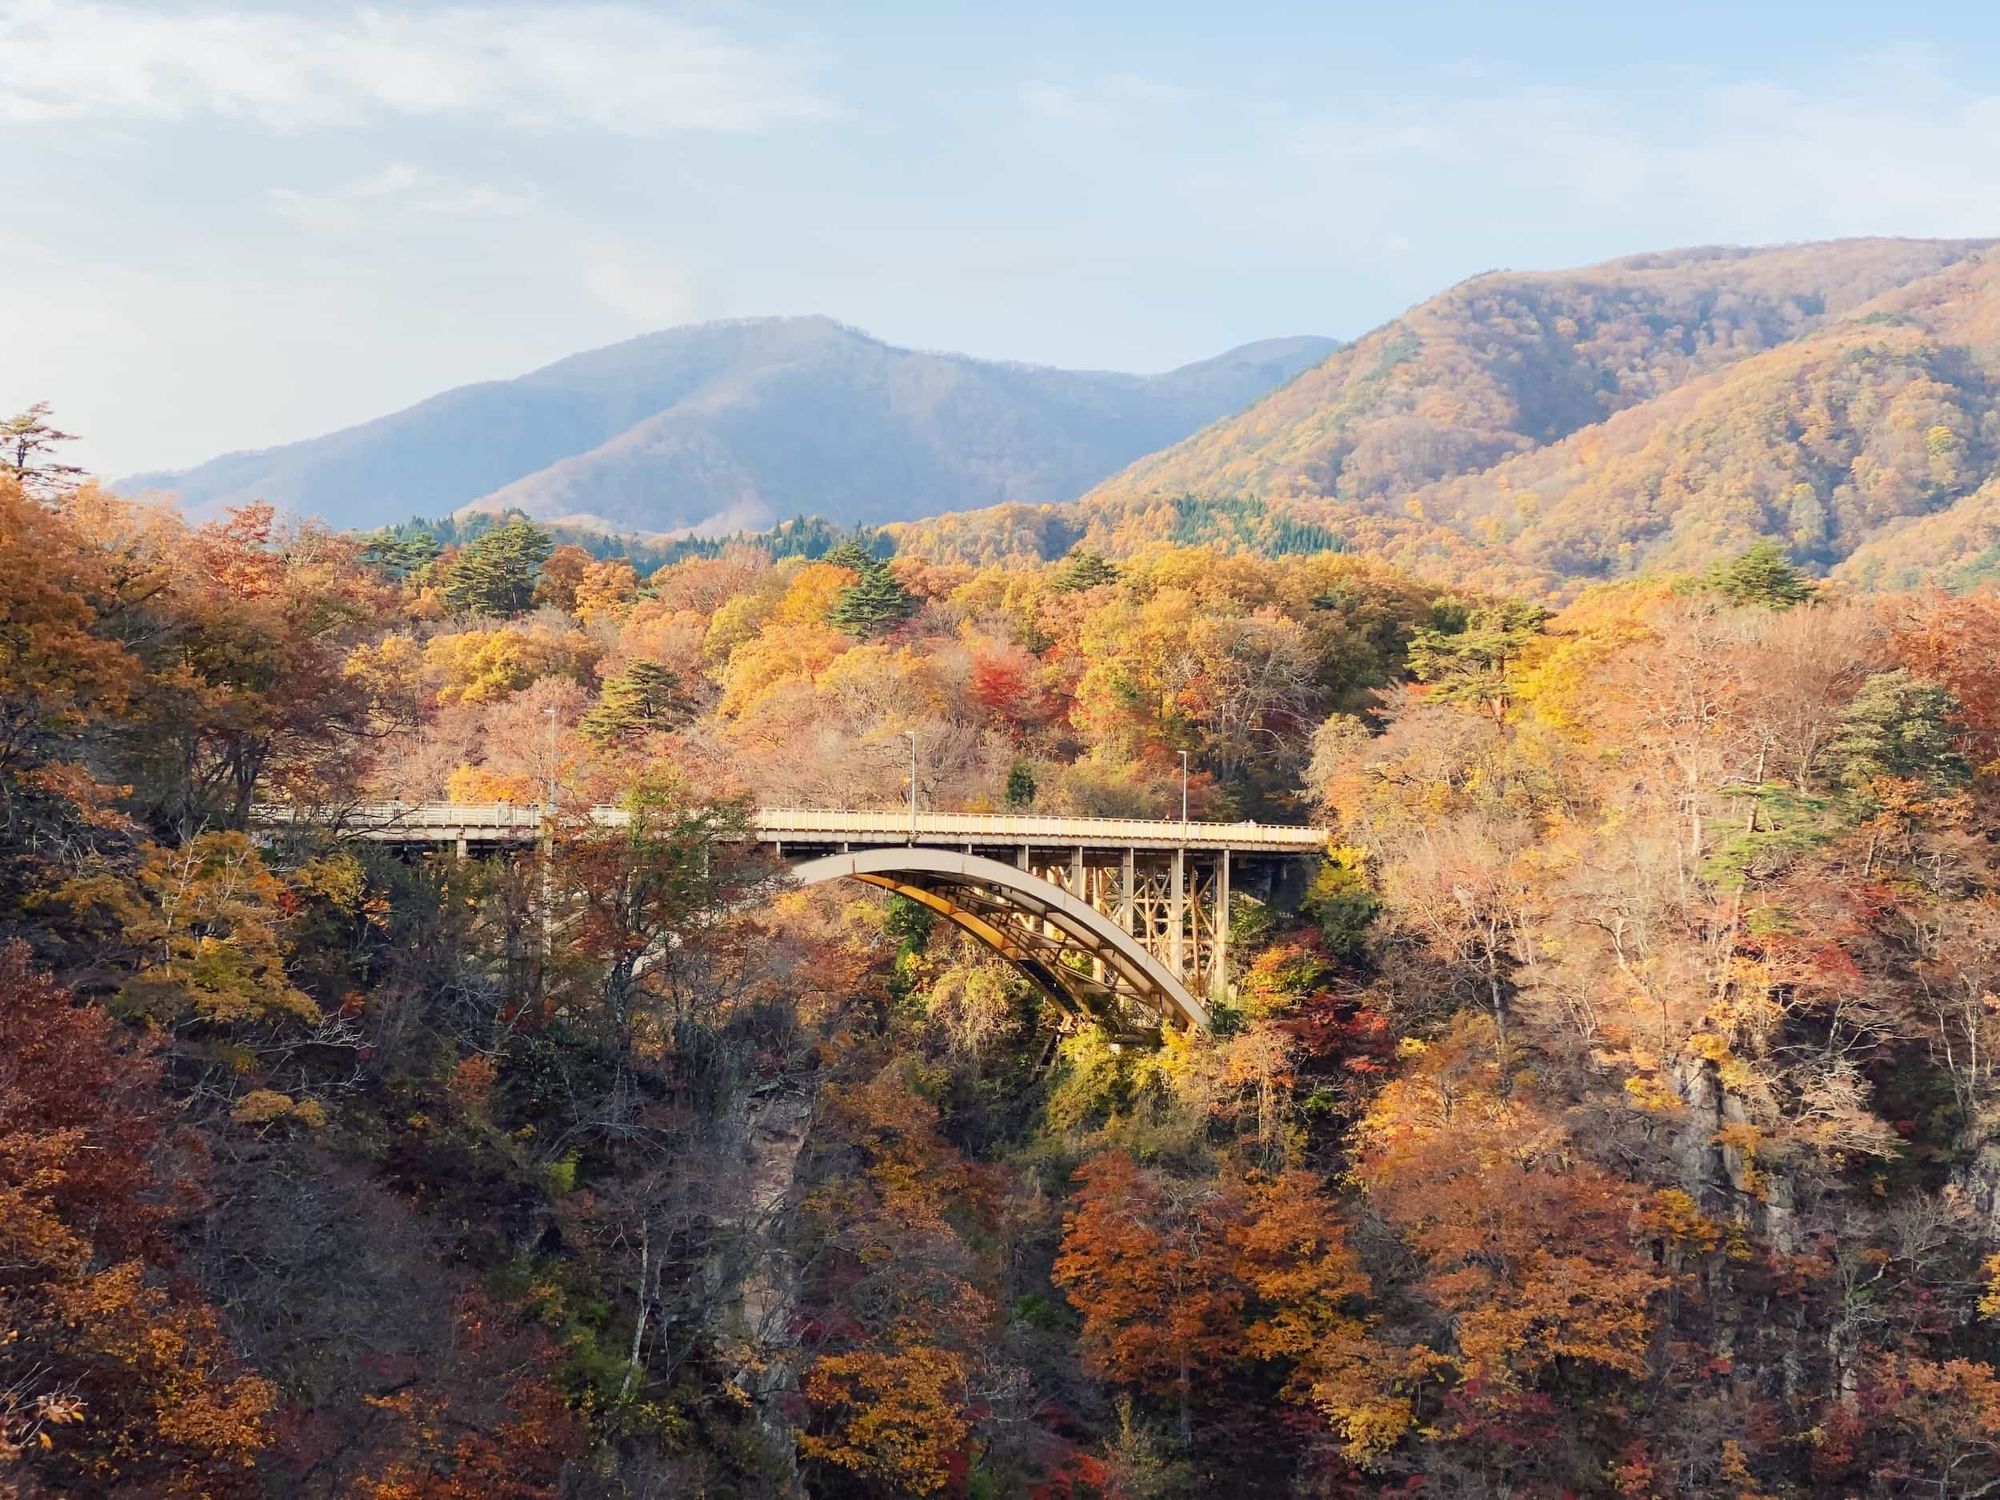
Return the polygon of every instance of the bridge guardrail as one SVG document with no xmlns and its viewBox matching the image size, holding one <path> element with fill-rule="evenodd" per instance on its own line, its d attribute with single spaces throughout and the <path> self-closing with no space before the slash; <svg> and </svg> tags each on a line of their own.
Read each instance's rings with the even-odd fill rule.
<svg viewBox="0 0 2000 1500">
<path fill-rule="evenodd" d="M 1303 853 L 1325 846 L 1329 834 L 1322 828 L 1254 823 L 924 812 L 869 810 L 765 808 L 753 812 L 750 824 L 761 839 L 807 843 L 823 840 L 905 841 L 914 835 L 919 842 L 1216 848 Z M 478 841 L 532 836 L 541 829 L 545 810 L 538 804 L 375 803 L 352 806 L 331 819 L 308 818 L 292 808 L 259 807 L 254 820 L 267 827 L 331 820 L 364 837 L 386 840 L 430 836 L 441 842 L 462 838 Z M 609 827 L 624 822 L 628 814 L 618 807 L 596 807 L 591 815 Z"/>
<path fill-rule="evenodd" d="M 1164 820 L 919 812 L 913 822 L 918 839 L 1066 844 L 1093 843 L 1170 846 L 1184 843 L 1298 849 L 1319 848 L 1327 842 L 1326 830 L 1284 825 Z M 769 808 L 753 814 L 753 825 L 770 837 L 785 832 L 895 837 L 910 837 L 913 821 L 907 812 Z"/>
</svg>

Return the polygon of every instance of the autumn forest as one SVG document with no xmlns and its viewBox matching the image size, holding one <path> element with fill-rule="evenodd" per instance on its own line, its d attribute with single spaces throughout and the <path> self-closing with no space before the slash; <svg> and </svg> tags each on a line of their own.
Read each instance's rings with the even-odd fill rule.
<svg viewBox="0 0 2000 1500">
<path fill-rule="evenodd" d="M 1986 378 L 1924 344 L 1925 305 L 1766 354 L 1820 315 L 1783 289 L 1729 358 L 1833 372 L 1841 416 L 1897 442 L 1815 445 L 1826 505 L 1776 471 L 1718 472 L 1728 412 L 1689 399 L 1688 501 L 1651 555 L 1619 554 L 1619 446 L 1556 504 L 1519 508 L 1478 565 L 1479 515 L 1435 546 L 1455 478 L 1398 474 L 1419 449 L 1345 449 L 1347 510 L 1246 511 L 1223 427 L 1191 441 L 1170 484 L 1016 547 L 963 518 L 853 534 L 819 523 L 656 555 L 512 516 L 346 533 L 250 504 L 206 519 L 116 495 L 71 469 L 47 411 L 15 420 L 0 473 L 0 1496 L 170 1500 L 1173 1499 L 1212 1496 L 1974 1496 L 2000 1492 L 2000 603 L 1986 577 L 1837 572 L 1870 496 L 1989 496 L 1994 425 L 1951 404 Z M 1184 757 L 1190 816 L 1326 828 L 1299 899 L 1230 903 L 1228 975 L 1209 1027 L 1116 1038 L 919 903 L 847 882 L 796 890 L 742 832 L 758 806 L 1169 818 L 1178 812 Z M 540 842 L 505 858 L 407 850 L 347 837 L 354 808 L 379 801 L 547 806 Z M 1363 344 L 1274 398 L 1300 406 L 1328 381 L 1418 382 L 1416 356 Z M 1700 520 L 1759 484 L 1793 507 L 1782 526 Z M 1835 295 L 1837 314 L 1941 259 L 1921 249 Z M 1489 431 L 1482 461 L 1551 474 L 1559 463 Z M 1690 336 L 1675 381 L 1726 362 Z M 1613 407 L 1673 385 L 1634 376 Z M 1349 524 L 1372 505 L 1390 547 Z"/>
</svg>

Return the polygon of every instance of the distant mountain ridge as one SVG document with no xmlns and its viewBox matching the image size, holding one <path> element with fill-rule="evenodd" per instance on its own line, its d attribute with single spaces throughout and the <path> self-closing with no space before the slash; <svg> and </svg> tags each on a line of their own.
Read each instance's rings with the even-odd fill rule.
<svg viewBox="0 0 2000 1500">
<path fill-rule="evenodd" d="M 463 510 L 519 509 L 533 516 L 647 533 L 722 532 L 758 528 L 795 513 L 815 513 L 847 525 L 873 524 L 967 506 L 1070 499 L 1124 465 L 1249 404 L 1339 347 L 1332 339 L 1305 336 L 1262 341 L 1156 376 L 1061 370 L 899 349 L 826 317 L 741 319 L 676 328 L 570 357 L 519 378 L 460 387 L 384 417 L 315 439 L 218 458 L 189 470 L 135 475 L 116 484 L 123 493 L 170 491 L 200 513 L 257 500 L 356 529 Z"/>
<path fill-rule="evenodd" d="M 1639 256 L 1570 272 L 1491 272 L 1449 289 L 1353 343 L 1244 410 L 1122 470 L 1070 507 L 1008 508 L 897 527 L 900 545 L 926 555 L 991 559 L 996 548 L 1080 544 L 1116 554 L 1161 536 L 1269 548 L 1292 536 L 1337 536 L 1344 546 L 1450 579 L 1556 591 L 1578 581 L 1699 565 L 1768 536 L 1812 568 L 1869 584 L 2000 576 L 2000 260 L 1992 242 L 1876 239 L 1749 250 L 1708 248 Z"/>
</svg>

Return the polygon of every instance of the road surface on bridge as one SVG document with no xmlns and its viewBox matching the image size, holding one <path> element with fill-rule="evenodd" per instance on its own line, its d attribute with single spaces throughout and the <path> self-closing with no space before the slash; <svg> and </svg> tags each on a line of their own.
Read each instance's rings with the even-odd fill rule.
<svg viewBox="0 0 2000 1500">
<path fill-rule="evenodd" d="M 1324 829 L 1252 822 L 1217 822 L 923 812 L 764 808 L 750 814 L 750 830 L 761 842 L 815 846 L 841 842 L 861 843 L 906 842 L 944 846 L 1005 846 L 1215 850 L 1297 854 L 1323 851 L 1329 837 Z M 348 809 L 307 816 L 276 808 L 259 810 L 258 821 L 268 826 L 294 822 L 330 823 L 354 838 L 396 843 L 530 842 L 542 833 L 547 810 L 540 804 L 360 803 Z M 613 827 L 627 821 L 628 813 L 614 805 L 592 808 L 592 818 Z"/>
</svg>

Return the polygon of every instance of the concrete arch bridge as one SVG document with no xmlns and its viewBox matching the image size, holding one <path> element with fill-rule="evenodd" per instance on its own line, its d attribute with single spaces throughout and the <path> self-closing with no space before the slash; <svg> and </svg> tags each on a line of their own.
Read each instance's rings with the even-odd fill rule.
<svg viewBox="0 0 2000 1500">
<path fill-rule="evenodd" d="M 796 885 L 851 879 L 900 893 L 938 913 L 1013 963 L 1058 1005 L 1124 1031 L 1137 1021 L 1206 1028 L 1210 1003 L 1228 994 L 1228 912 L 1234 897 L 1294 905 L 1328 839 L 1322 829 L 1262 824 L 765 808 L 751 816 L 751 837 L 785 862 Z M 336 826 L 344 837 L 414 848 L 431 847 L 469 853 L 533 844 L 545 831 L 544 809 L 506 804 L 374 804 L 351 809 Z M 622 808 L 598 808 L 592 816 L 610 826 L 625 820 Z M 267 826 L 295 820 L 274 810 L 261 817 Z"/>
</svg>

